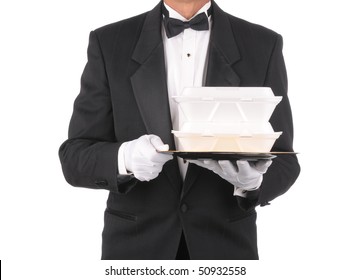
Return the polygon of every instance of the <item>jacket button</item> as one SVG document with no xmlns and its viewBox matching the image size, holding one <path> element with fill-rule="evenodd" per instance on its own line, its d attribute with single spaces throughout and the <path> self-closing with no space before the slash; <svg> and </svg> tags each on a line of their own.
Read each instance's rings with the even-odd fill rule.
<svg viewBox="0 0 350 280">
<path fill-rule="evenodd" d="M 188 211 L 188 207 L 187 204 L 182 204 L 180 208 L 182 213 L 186 213 Z"/>
</svg>

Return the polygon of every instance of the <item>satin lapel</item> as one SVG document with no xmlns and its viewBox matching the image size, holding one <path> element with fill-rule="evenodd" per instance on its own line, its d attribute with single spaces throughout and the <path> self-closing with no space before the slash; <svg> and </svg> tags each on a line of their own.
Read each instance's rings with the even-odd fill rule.
<svg viewBox="0 0 350 280">
<path fill-rule="evenodd" d="M 139 110 L 141 114 L 147 130 L 147 134 L 154 134 L 159 136 L 163 142 L 169 144 L 171 150 L 175 148 L 174 140 L 171 131 L 172 127 L 168 97 L 166 79 L 164 53 L 161 32 L 161 11 L 159 3 L 146 17 L 142 31 L 132 57 L 140 66 L 131 79 L 132 86 Z M 164 170 L 171 182 L 177 193 L 180 191 L 180 187 L 182 183 L 178 168 L 177 161 L 173 160 L 165 165 Z"/>
<path fill-rule="evenodd" d="M 213 0 L 213 24 L 209 48 L 208 67 L 206 81 L 206 86 L 239 86 L 240 82 L 240 78 L 233 69 L 233 64 L 237 62 L 240 58 L 240 55 L 228 17 L 228 15 L 219 8 Z"/>
<path fill-rule="evenodd" d="M 206 86 L 219 86 L 224 87 L 240 86 L 240 78 L 234 70 L 233 65 L 240 59 L 240 55 L 227 14 L 218 7 L 214 1 L 212 1 L 213 9 L 213 24 L 209 46 L 209 52 L 207 73 L 206 80 Z M 185 180 L 183 194 L 187 192 L 200 174 L 202 169 L 190 163 L 189 165 Z"/>
</svg>

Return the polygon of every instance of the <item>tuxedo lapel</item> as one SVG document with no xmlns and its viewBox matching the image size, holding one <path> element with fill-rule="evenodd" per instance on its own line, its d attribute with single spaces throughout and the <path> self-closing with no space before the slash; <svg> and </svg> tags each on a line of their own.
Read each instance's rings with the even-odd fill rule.
<svg viewBox="0 0 350 280">
<path fill-rule="evenodd" d="M 240 82 L 240 78 L 235 72 L 232 67 L 240 58 L 240 54 L 234 38 L 233 32 L 227 14 L 218 7 L 214 1 L 212 1 L 213 9 L 213 24 L 209 48 L 208 67 L 206 81 L 206 86 L 239 86 Z"/>
<path fill-rule="evenodd" d="M 145 20 L 142 32 L 134 51 L 132 58 L 141 65 L 131 78 L 131 82 L 137 103 L 145 124 L 148 133 L 158 135 L 164 142 L 170 144 L 174 149 L 173 140 L 171 133 L 172 128 L 169 105 L 167 90 L 164 55 L 161 33 L 161 16 L 159 4 L 156 8 L 149 12 Z"/>
<path fill-rule="evenodd" d="M 240 86 L 240 78 L 234 70 L 232 65 L 240 60 L 240 55 L 233 33 L 227 14 L 218 7 L 214 1 L 212 1 L 213 9 L 213 24 L 209 46 L 208 67 L 207 66 L 206 86 L 216 86 L 225 87 Z M 200 174 L 202 169 L 192 164 L 189 164 L 184 186 L 184 194 L 188 191 Z"/>
<path fill-rule="evenodd" d="M 154 134 L 159 136 L 165 144 L 169 144 L 170 149 L 175 149 L 174 139 L 171 133 L 172 127 L 169 104 L 167 89 L 163 42 L 161 34 L 161 7 L 159 3 L 146 17 L 140 36 L 132 56 L 133 59 L 140 64 L 139 68 L 131 78 L 131 82 L 138 108 L 141 114 L 147 130 L 147 134 Z M 176 191 L 180 192 L 181 180 L 178 168 L 177 161 L 173 160 L 165 165 L 164 169 Z"/>
</svg>

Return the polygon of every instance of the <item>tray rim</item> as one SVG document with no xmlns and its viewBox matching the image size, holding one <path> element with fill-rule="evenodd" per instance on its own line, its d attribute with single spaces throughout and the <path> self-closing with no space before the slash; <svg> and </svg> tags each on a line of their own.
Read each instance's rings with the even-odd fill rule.
<svg viewBox="0 0 350 280">
<path fill-rule="evenodd" d="M 177 156 L 184 159 L 214 159 L 220 160 L 229 159 L 233 159 L 237 160 L 241 159 L 253 161 L 261 160 L 274 159 L 279 155 L 298 154 L 297 152 L 281 152 L 277 151 L 265 152 L 242 152 L 220 151 L 188 151 L 171 150 L 167 151 L 160 151 L 161 153 L 170 154 Z"/>
</svg>

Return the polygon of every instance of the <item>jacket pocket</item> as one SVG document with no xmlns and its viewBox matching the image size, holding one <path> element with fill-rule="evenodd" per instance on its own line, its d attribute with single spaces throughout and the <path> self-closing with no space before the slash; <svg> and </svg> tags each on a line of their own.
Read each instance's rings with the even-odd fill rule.
<svg viewBox="0 0 350 280">
<path fill-rule="evenodd" d="M 230 224 L 231 223 L 237 222 L 243 220 L 247 218 L 256 216 L 256 214 L 257 214 L 255 209 L 251 211 L 249 211 L 247 212 L 242 215 L 238 215 L 233 217 L 228 218 L 227 220 Z"/>
<path fill-rule="evenodd" d="M 134 221 L 134 222 L 137 221 L 137 216 L 133 214 L 117 210 L 112 209 L 108 207 L 106 210 L 107 213 L 118 218 L 125 220 Z"/>
</svg>

